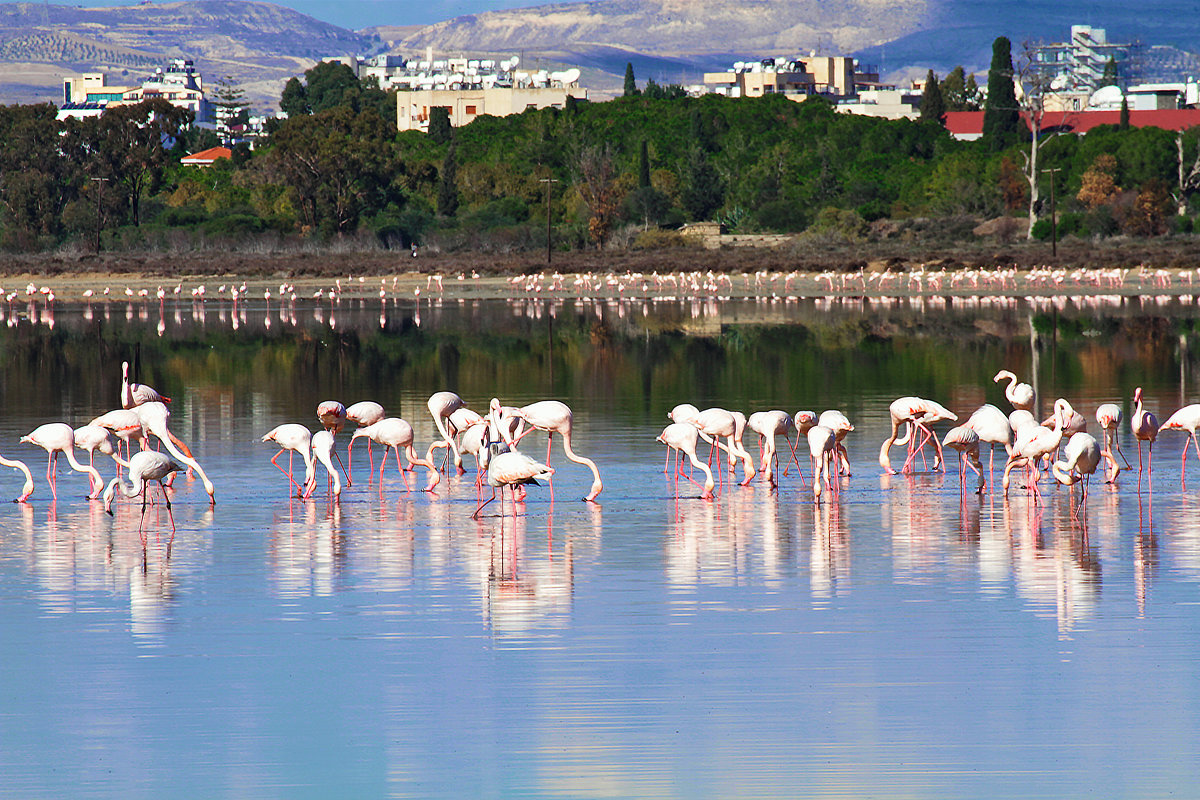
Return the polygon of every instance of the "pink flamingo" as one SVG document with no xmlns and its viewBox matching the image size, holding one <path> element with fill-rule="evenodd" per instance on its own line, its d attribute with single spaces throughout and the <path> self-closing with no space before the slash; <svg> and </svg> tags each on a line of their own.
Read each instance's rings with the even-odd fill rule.
<svg viewBox="0 0 1200 800">
<path fill-rule="evenodd" d="M 1195 447 L 1198 459 L 1200 456 L 1200 444 L 1197 440 L 1196 430 L 1200 425 L 1200 404 L 1191 404 L 1181 408 L 1175 412 L 1160 426 L 1159 431 L 1168 430 L 1186 430 Z M 1188 449 L 1185 442 L 1182 452 L 1181 469 L 1181 486 L 1183 486 Z"/>
<path fill-rule="evenodd" d="M 713 498 L 714 479 L 708 465 L 698 459 L 696 453 L 696 448 L 699 435 L 698 429 L 693 425 L 686 423 L 672 423 L 664 428 L 656 440 L 663 443 L 670 448 L 687 455 L 692 465 L 705 473 L 706 479 L 701 497 L 705 499 Z M 677 468 L 675 477 L 676 495 L 678 495 L 678 476 L 681 471 Z"/>
<path fill-rule="evenodd" d="M 115 456 L 113 445 L 107 428 L 97 425 L 86 425 L 74 429 L 73 434 L 74 443 L 76 447 L 89 453 L 89 465 L 94 467 L 94 454 L 97 449 L 104 455 Z"/>
<path fill-rule="evenodd" d="M 454 392 L 446 391 L 433 393 L 427 401 L 427 407 L 438 431 L 442 438 L 442 443 L 436 447 L 447 447 L 453 456 L 455 469 L 461 474 L 463 471 L 461 455 L 455 442 L 448 430 L 446 424 L 453 412 L 465 405 L 462 398 Z"/>
<path fill-rule="evenodd" d="M 491 442 L 489 446 L 487 473 L 487 480 L 493 491 L 491 498 L 482 502 L 471 516 L 476 519 L 483 508 L 495 498 L 497 488 L 509 487 L 513 497 L 513 515 L 516 516 L 517 502 L 516 487 L 530 484 L 538 484 L 538 479 L 542 478 L 550 482 L 555 470 L 515 450 L 510 450 L 504 442 Z"/>
<path fill-rule="evenodd" d="M 106 429 L 118 438 L 118 446 L 122 441 L 125 445 L 126 458 L 131 457 L 130 442 L 134 440 L 138 441 L 144 450 L 147 432 L 140 416 L 136 411 L 124 409 L 117 409 L 92 419 L 87 426 L 98 426 Z"/>
<path fill-rule="evenodd" d="M 1035 397 L 1032 385 L 1025 383 L 1019 383 L 1015 374 L 1006 370 L 1001 370 L 994 377 L 994 382 L 998 383 L 1003 380 L 1009 380 L 1008 386 L 1004 389 L 1006 398 L 1015 408 L 1029 410 L 1033 408 Z"/>
<path fill-rule="evenodd" d="M 816 424 L 808 430 L 807 435 L 810 452 L 810 462 L 814 500 L 819 502 L 822 493 L 830 491 L 830 462 L 836 458 L 836 435 L 832 430 Z"/>
<path fill-rule="evenodd" d="M 408 484 L 404 474 L 404 468 L 400 459 L 401 448 L 408 459 L 410 470 L 417 466 L 425 467 L 429 473 L 429 482 L 423 491 L 431 492 L 440 481 L 440 474 L 435 464 L 430 460 L 418 457 L 414 447 L 414 432 L 411 424 L 400 418 L 393 417 L 384 419 L 370 426 L 361 427 L 355 431 L 354 437 L 367 437 L 395 451 L 395 462 L 403 480 Z M 387 455 L 386 449 L 380 465 L 379 477 L 381 490 Z"/>
<path fill-rule="evenodd" d="M 935 401 L 907 395 L 890 403 L 891 434 L 884 442 L 879 453 L 879 465 L 890 474 L 897 474 L 890 464 L 890 448 L 895 444 L 909 444 L 911 452 L 902 469 L 905 472 L 909 471 L 915 454 L 921 450 L 927 442 L 932 441 L 935 447 L 934 471 L 939 470 L 942 460 L 941 442 L 927 426 L 934 422 L 944 420 L 957 420 L 957 416 Z M 924 432 L 924 437 L 919 445 L 913 445 L 914 436 L 917 431 Z M 900 425 L 906 425 L 906 432 L 903 438 L 898 438 Z"/>
<path fill-rule="evenodd" d="M 1001 445 L 1005 448 L 1006 456 L 1010 454 L 1013 432 L 1008 418 L 996 406 L 989 404 L 984 404 L 969 417 L 965 425 L 975 431 L 979 438 L 981 446 L 985 443 L 989 444 L 989 480 L 991 480 L 994 466 L 994 453 L 996 445 Z"/>
<path fill-rule="evenodd" d="M 759 434 L 760 461 L 763 471 L 764 479 L 772 486 L 776 485 L 774 470 L 776 458 L 776 437 L 782 434 L 791 449 L 790 432 L 795 426 L 793 417 L 786 412 L 778 410 L 772 410 L 752 413 L 747 421 L 747 427 Z M 794 460 L 795 456 L 793 448 L 792 453 Z"/>
<path fill-rule="evenodd" d="M 1111 472 L 1106 474 L 1105 483 L 1112 483 L 1121 469 L 1113 454 L 1114 449 L 1120 455 L 1125 464 L 1125 468 L 1130 470 L 1131 466 L 1120 449 L 1119 442 L 1119 426 L 1123 417 L 1121 407 L 1111 402 L 1098 406 L 1096 413 L 1096 418 L 1103 431 L 1103 442 L 1102 455 L 1111 467 Z"/>
<path fill-rule="evenodd" d="M 1024 466 L 1030 471 L 1028 488 L 1033 489 L 1036 498 L 1041 496 L 1038 484 L 1041 476 L 1039 464 L 1042 458 L 1056 451 L 1061 442 L 1069 403 L 1060 397 L 1055 403 L 1055 413 L 1052 429 L 1037 425 L 1025 425 L 1018 432 L 1012 455 L 1006 465 L 1003 477 L 1003 485 L 1006 494 L 1009 484 L 1009 475 L 1012 469 L 1018 466 Z"/>
<path fill-rule="evenodd" d="M 327 430 L 322 430 L 312 434 L 310 444 L 314 457 L 326 470 L 328 477 L 330 490 L 334 497 L 340 498 L 341 486 L 340 475 L 333 465 L 331 456 L 335 445 L 335 439 L 333 433 Z"/>
<path fill-rule="evenodd" d="M 834 431 L 836 440 L 835 451 L 835 461 L 838 467 L 837 471 L 839 475 L 851 475 L 847 451 L 843 442 L 848 433 L 854 431 L 854 427 L 842 411 L 834 410 L 826 410 L 819 416 L 817 424 Z"/>
<path fill-rule="evenodd" d="M 748 485 L 754 478 L 756 471 L 752 458 L 741 444 L 743 430 L 737 415 L 727 410 L 719 408 L 710 408 L 703 411 L 690 421 L 701 433 L 713 437 L 713 446 L 722 450 L 728 454 L 732 468 L 735 458 L 739 458 L 743 461 L 744 478 L 740 485 Z M 718 440 L 723 437 L 728 442 L 724 445 Z"/>
<path fill-rule="evenodd" d="M 595 478 L 590 490 L 583 500 L 592 503 L 603 488 L 597 465 L 590 459 L 576 454 L 572 447 L 573 413 L 567 405 L 557 400 L 548 400 L 536 402 L 516 409 L 513 415 L 531 426 L 530 430 L 516 435 L 513 442 L 518 441 L 526 434 L 535 429 L 544 431 L 548 433 L 547 454 L 547 463 L 549 460 L 552 438 L 556 432 L 560 435 L 565 456 L 571 461 L 588 466 Z M 499 399 L 493 398 L 490 405 L 496 419 L 501 419 Z M 553 500 L 553 484 L 550 480 L 551 496 Z"/>
<path fill-rule="evenodd" d="M 193 456 L 187 445 L 169 430 L 166 423 L 170 413 L 161 402 L 146 402 L 136 407 L 137 413 L 141 419 L 144 429 L 160 440 L 171 456 L 198 474 L 210 499 L 210 504 L 215 504 L 215 488 L 203 469 Z"/>
<path fill-rule="evenodd" d="M 1080 501 L 1081 506 L 1086 501 L 1090 479 L 1098 467 L 1102 460 L 1100 448 L 1095 438 L 1086 432 L 1076 432 L 1070 438 L 1064 449 L 1064 460 L 1053 462 L 1051 466 L 1052 475 L 1063 485 L 1072 486 L 1082 480 L 1083 484 Z"/>
<path fill-rule="evenodd" d="M 386 417 L 384 409 L 379 403 L 372 401 L 361 401 L 351 405 L 345 409 L 345 416 L 346 420 L 355 422 L 358 427 L 368 426 L 377 423 Z M 352 480 L 352 456 L 353 436 L 348 447 L 348 455 L 349 469 L 347 473 L 348 480 Z M 372 441 L 368 436 L 367 441 L 370 467 L 371 471 L 369 474 L 374 475 Z"/>
<path fill-rule="evenodd" d="M 123 409 L 130 409 L 147 402 L 161 402 L 168 405 L 172 400 L 162 395 L 153 388 L 147 385 L 128 381 L 129 362 L 122 362 L 122 374 L 121 401 Z"/>
<path fill-rule="evenodd" d="M 956 450 L 960 456 L 960 493 L 965 493 L 965 481 L 966 467 L 970 466 L 976 473 L 979 479 L 975 494 L 982 494 L 985 490 L 986 482 L 982 475 L 982 467 L 979 457 L 979 453 L 981 438 L 976 430 L 965 424 L 950 429 L 942 441 L 943 446 Z"/>
<path fill-rule="evenodd" d="M 1152 482 L 1152 450 L 1153 444 L 1156 439 L 1159 426 L 1155 415 L 1143 408 L 1143 397 L 1141 387 L 1136 387 L 1134 395 L 1134 399 L 1136 406 L 1131 422 L 1131 431 L 1138 441 L 1139 453 L 1139 474 L 1142 470 L 1142 450 L 1141 443 L 1145 440 L 1148 444 L 1147 469 L 1150 481 Z"/>
<path fill-rule="evenodd" d="M 125 478 L 119 475 L 111 480 L 103 494 L 104 510 L 111 516 L 115 493 L 119 489 L 122 495 L 128 498 L 142 497 L 142 508 L 139 534 L 144 523 L 149 494 L 148 487 L 149 481 L 156 481 L 160 486 L 168 511 L 171 511 L 171 502 L 163 482 L 169 476 L 178 471 L 183 471 L 184 467 L 166 455 L 154 450 L 147 450 L 136 453 L 129 461 L 122 463 L 127 468 L 130 485 L 126 489 Z M 173 535 L 175 531 L 174 516 L 170 515 Z"/>
<path fill-rule="evenodd" d="M 23 461 L 12 459 L 8 459 L 0 454 L 0 466 L 10 467 L 20 471 L 26 476 L 21 495 L 12 502 L 25 502 L 35 489 L 30 470 Z"/>
<path fill-rule="evenodd" d="M 317 408 L 316 414 L 324 429 L 336 437 L 344 427 L 346 419 L 346 408 L 341 402 L 328 400 L 320 403 Z M 347 485 L 351 484 L 350 476 L 335 449 L 332 453 L 342 470 L 347 476 Z"/>
<path fill-rule="evenodd" d="M 74 452 L 74 432 L 70 425 L 63 423 L 48 423 L 38 427 L 28 435 L 21 437 L 20 441 L 34 444 L 41 447 L 47 451 L 48 457 L 46 477 L 51 486 L 53 498 L 57 500 L 56 485 L 57 461 L 58 453 L 64 453 L 73 470 L 90 475 L 91 491 L 87 499 L 97 499 L 104 487 L 103 480 L 95 468 L 81 463 L 76 459 Z"/>
<path fill-rule="evenodd" d="M 297 497 L 307 498 L 315 487 L 315 471 L 313 457 L 311 451 L 311 431 L 303 425 L 295 423 L 285 423 L 274 428 L 262 437 L 263 442 L 274 442 L 280 449 L 270 462 L 287 475 L 292 486 L 296 487 Z M 298 484 L 294 477 L 293 460 L 295 453 L 300 453 L 305 465 L 304 485 Z M 276 459 L 285 452 L 289 452 L 289 467 L 285 471 Z"/>
</svg>

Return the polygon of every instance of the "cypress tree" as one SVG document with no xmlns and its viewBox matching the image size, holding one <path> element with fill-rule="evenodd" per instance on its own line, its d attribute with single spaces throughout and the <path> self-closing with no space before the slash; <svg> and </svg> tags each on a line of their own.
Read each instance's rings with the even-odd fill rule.
<svg viewBox="0 0 1200 800">
<path fill-rule="evenodd" d="M 1124 130 L 1128 130 L 1130 126 L 1130 111 L 1127 99 L 1123 96 L 1120 110 L 1119 123 L 1119 129 Z"/>
<path fill-rule="evenodd" d="M 437 198 L 437 211 L 439 215 L 449 217 L 455 216 L 459 203 L 456 175 L 457 168 L 456 161 L 456 143 L 451 139 L 441 170 Z"/>
<path fill-rule="evenodd" d="M 627 62 L 624 79 L 624 88 L 623 95 L 627 97 L 639 95 L 636 83 L 633 66 L 631 62 Z"/>
<path fill-rule="evenodd" d="M 931 121 L 941 123 L 946 111 L 946 105 L 938 82 L 931 68 L 927 74 L 920 109 L 920 120 L 925 121 Z"/>
<path fill-rule="evenodd" d="M 648 144 L 646 139 L 642 139 L 640 148 L 639 167 L 638 177 L 639 181 L 639 187 L 648 187 L 651 185 L 650 174 L 650 168 L 648 152 Z"/>
<path fill-rule="evenodd" d="M 993 150 L 1002 150 L 1018 138 L 1020 122 L 1019 108 L 1015 94 L 1013 65 L 1011 55 L 1011 44 L 1008 38 L 1001 36 L 994 39 L 992 60 L 988 75 L 988 93 L 985 105 L 982 134 Z"/>
<path fill-rule="evenodd" d="M 432 106 L 429 112 L 428 134 L 435 143 L 442 144 L 450 141 L 452 134 L 452 128 L 449 115 L 449 108 L 442 106 Z"/>
</svg>

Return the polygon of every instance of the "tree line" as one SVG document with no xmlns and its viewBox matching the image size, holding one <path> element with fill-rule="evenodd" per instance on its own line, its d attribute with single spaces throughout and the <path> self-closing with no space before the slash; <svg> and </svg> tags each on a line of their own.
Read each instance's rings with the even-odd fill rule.
<svg viewBox="0 0 1200 800">
<path fill-rule="evenodd" d="M 427 133 L 395 130 L 395 95 L 359 81 L 345 64 L 322 63 L 287 84 L 280 102 L 289 112 L 254 149 L 236 147 L 233 158 L 206 169 L 179 166 L 179 157 L 217 142 L 190 123 L 189 114 L 159 101 L 115 108 L 94 119 L 57 121 L 53 105 L 0 106 L 0 245 L 10 250 L 35 250 L 98 241 L 105 247 L 232 245 L 260 238 L 329 241 L 354 237 L 373 246 L 408 248 L 413 243 L 486 251 L 546 248 L 547 217 L 556 248 L 647 247 L 677 243 L 667 232 L 689 221 L 720 220 L 735 232 L 835 231 L 851 237 L 867 236 L 876 220 L 1021 216 L 1032 208 L 1033 236 L 1047 233 L 1046 184 L 1054 174 L 1061 236 L 1153 235 L 1192 231 L 1193 200 L 1200 183 L 1199 133 L 1108 125 L 1084 136 L 1054 135 L 1038 139 L 1036 172 L 1029 173 L 1030 138 L 1013 122 L 1017 104 L 977 142 L 956 142 L 938 121 L 944 111 L 979 106 L 980 90 L 961 68 L 927 81 L 942 106 L 923 108 L 922 120 L 889 120 L 844 114 L 818 96 L 800 104 L 778 95 L 759 98 L 695 97 L 653 84 L 606 103 L 570 102 L 562 109 L 531 110 L 509 117 L 485 117 L 453 129 L 445 113 L 435 113 Z M 1003 79 L 988 97 L 1002 96 Z"/>
</svg>

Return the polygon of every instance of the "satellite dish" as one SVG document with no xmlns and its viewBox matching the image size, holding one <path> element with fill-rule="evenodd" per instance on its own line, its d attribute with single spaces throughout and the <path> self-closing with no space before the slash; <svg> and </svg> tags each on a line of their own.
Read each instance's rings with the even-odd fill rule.
<svg viewBox="0 0 1200 800">
<path fill-rule="evenodd" d="M 561 75 L 561 82 L 565 85 L 575 84 L 581 76 L 581 71 L 577 68 L 570 68 L 559 74 Z"/>
<path fill-rule="evenodd" d="M 520 62 L 520 58 L 517 54 L 510 57 L 511 67 L 517 66 Z"/>
</svg>

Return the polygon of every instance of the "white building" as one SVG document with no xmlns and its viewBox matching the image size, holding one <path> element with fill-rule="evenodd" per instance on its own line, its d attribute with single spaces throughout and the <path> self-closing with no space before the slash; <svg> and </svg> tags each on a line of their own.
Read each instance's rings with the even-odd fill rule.
<svg viewBox="0 0 1200 800">
<path fill-rule="evenodd" d="M 165 70 L 158 68 L 154 74 L 134 83 L 119 85 L 110 83 L 107 73 L 97 72 L 69 76 L 63 80 L 63 100 L 58 113 L 58 118 L 99 116 L 109 106 L 128 105 L 154 98 L 161 98 L 175 106 L 192 111 L 196 122 L 208 121 L 210 116 L 209 104 L 204 94 L 201 76 L 190 59 L 172 59 Z"/>
</svg>

